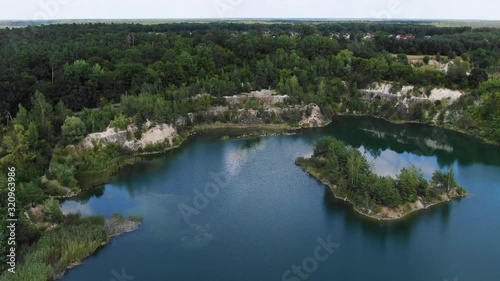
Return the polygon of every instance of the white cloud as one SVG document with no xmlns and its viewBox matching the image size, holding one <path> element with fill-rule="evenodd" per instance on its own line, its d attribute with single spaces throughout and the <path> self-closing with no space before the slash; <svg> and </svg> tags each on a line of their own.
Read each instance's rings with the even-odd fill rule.
<svg viewBox="0 0 500 281">
<path fill-rule="evenodd" d="M 19 1 L 1 0 L 0 19 L 32 19 L 44 13 L 51 19 L 90 19 L 103 18 L 112 19 L 131 18 L 135 19 L 140 18 L 251 18 L 368 18 L 381 17 L 417 19 L 481 19 L 498 20 L 496 12 L 500 6 L 497 1 L 489 0 L 478 0 L 474 1 L 454 0 L 435 1 L 427 0 L 339 0 L 335 1 L 317 0 L 201 0 L 185 0 L 181 1 L 163 0 L 52 0 L 29 0 Z"/>
</svg>

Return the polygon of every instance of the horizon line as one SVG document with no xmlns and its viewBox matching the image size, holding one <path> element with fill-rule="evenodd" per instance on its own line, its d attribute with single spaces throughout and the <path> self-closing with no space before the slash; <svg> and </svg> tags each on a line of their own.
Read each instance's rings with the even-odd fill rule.
<svg viewBox="0 0 500 281">
<path fill-rule="evenodd" d="M 122 20 L 194 20 L 201 20 L 238 21 L 261 20 L 287 21 L 291 20 L 298 21 L 302 20 L 305 21 L 361 21 L 365 20 L 374 21 L 452 21 L 465 22 L 469 21 L 500 22 L 500 20 L 494 19 L 456 19 L 448 18 L 450 19 L 442 18 L 321 18 L 281 17 L 283 18 L 278 17 L 274 18 L 270 17 L 253 17 L 231 18 L 206 17 L 192 18 L 185 17 L 187 18 L 65 18 L 43 19 L 0 19 L 0 21 L 40 22 L 61 21 L 99 21 Z"/>
</svg>

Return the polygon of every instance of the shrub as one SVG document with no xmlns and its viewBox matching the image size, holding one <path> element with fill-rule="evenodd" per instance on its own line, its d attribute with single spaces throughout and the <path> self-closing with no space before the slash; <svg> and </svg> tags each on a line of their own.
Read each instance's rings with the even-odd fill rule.
<svg viewBox="0 0 500 281">
<path fill-rule="evenodd" d="M 118 113 L 112 121 L 111 120 L 110 127 L 115 128 L 120 130 L 124 130 L 127 129 L 128 124 L 132 123 L 131 122 L 131 119 L 126 117 L 126 116 L 121 113 Z"/>
</svg>

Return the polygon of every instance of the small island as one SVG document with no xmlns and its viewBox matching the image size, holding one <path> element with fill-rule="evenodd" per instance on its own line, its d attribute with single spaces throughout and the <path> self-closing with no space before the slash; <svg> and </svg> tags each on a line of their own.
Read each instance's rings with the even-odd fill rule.
<svg viewBox="0 0 500 281">
<path fill-rule="evenodd" d="M 346 201 L 351 203 L 356 211 L 365 216 L 379 220 L 394 220 L 402 218 L 409 214 L 443 202 L 447 202 L 453 199 L 466 196 L 467 191 L 456 183 L 453 168 L 446 172 L 436 170 L 429 181 L 425 179 L 421 170 L 416 167 L 403 168 L 396 178 L 379 176 L 373 172 L 366 158 L 357 150 L 332 137 L 324 137 L 315 143 L 313 156 L 307 159 L 300 157 L 296 159 L 296 164 L 302 168 L 311 175 L 326 185 L 336 198 Z"/>
</svg>

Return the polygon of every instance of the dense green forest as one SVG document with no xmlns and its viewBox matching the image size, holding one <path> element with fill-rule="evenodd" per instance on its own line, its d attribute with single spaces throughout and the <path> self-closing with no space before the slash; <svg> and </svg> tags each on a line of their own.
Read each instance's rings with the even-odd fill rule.
<svg viewBox="0 0 500 281">
<path fill-rule="evenodd" d="M 489 110 L 497 106 L 499 83 L 497 78 L 481 89 L 480 84 L 490 77 L 496 77 L 500 67 L 500 31 L 496 29 L 446 28 L 415 24 L 343 22 L 310 24 L 292 23 L 250 24 L 246 23 L 179 23 L 156 25 L 118 24 L 65 24 L 0 30 L 0 93 L 2 97 L 0 104 L 1 120 L 3 125 L 17 113 L 19 104 L 31 109 L 35 91 L 43 93 L 49 103 L 54 106 L 61 102 L 72 110 L 80 111 L 84 108 L 93 108 L 120 101 L 122 95 L 152 93 L 160 95 L 168 101 L 170 108 L 169 118 L 195 110 L 185 99 L 205 92 L 216 97 L 255 90 L 271 88 L 289 95 L 291 103 L 318 103 L 327 116 L 346 108 L 358 111 L 373 111 L 362 104 L 357 91 L 373 82 L 387 80 L 403 85 L 408 84 L 424 87 L 445 87 L 473 92 L 455 105 L 457 111 L 466 111 L 462 119 L 450 126 L 497 142 L 499 133 L 490 128 L 499 128 L 491 121 L 498 117 L 497 112 Z M 426 65 L 431 58 L 442 63 L 454 61 L 447 73 Z M 413 64 L 407 55 L 426 55 L 421 63 Z M 422 121 L 419 108 L 409 121 Z M 403 40 L 396 38 L 400 34 L 413 34 L 414 38 Z M 481 99 L 490 104 L 480 108 L 472 108 Z M 377 114 L 384 115 L 383 109 L 377 109 Z"/>
<path fill-rule="evenodd" d="M 116 145 L 109 145 L 82 152 L 71 146 L 88 134 L 104 130 L 109 126 L 123 128 L 132 123 L 141 124 L 147 120 L 172 124 L 181 116 L 206 110 L 215 105 L 228 105 L 222 97 L 262 89 L 272 89 L 289 97 L 282 106 L 317 104 L 326 118 L 350 112 L 382 117 L 394 121 L 415 121 L 456 129 L 500 144 L 500 29 L 442 28 L 429 25 L 406 23 L 373 23 L 355 22 L 303 23 L 297 22 L 260 24 L 218 22 L 212 23 L 177 23 L 153 25 L 125 24 L 61 24 L 0 29 L 0 171 L 0 198 L 7 198 L 7 167 L 16 167 L 16 191 L 18 216 L 17 241 L 20 246 L 20 263 L 35 248 L 36 242 L 46 234 L 21 214 L 35 205 L 44 205 L 46 223 L 64 223 L 49 197 L 62 195 L 60 186 L 51 181 L 56 178 L 64 187 L 78 191 L 81 179 L 84 175 L 105 178 L 125 164 L 131 153 Z M 467 92 L 456 103 L 424 102 L 410 107 L 408 115 L 396 111 L 396 101 L 367 102 L 360 91 L 372 83 L 390 81 L 398 85 L 413 85 L 424 88 L 445 87 Z M 233 121 L 230 114 L 208 120 L 199 114 L 192 123 Z M 0 203 L 0 224 L 5 225 L 6 205 L 3 199 Z M 281 121 L 292 124 L 297 122 L 297 114 L 292 113 Z M 262 110 L 261 105 L 251 100 L 242 107 Z M 448 65 L 448 72 L 432 67 L 431 62 Z M 0 256 L 0 271 L 5 268 L 5 254 Z M 5 229 L 0 229 L 0 241 L 6 241 Z M 0 253 L 6 253 L 6 244 L 0 243 Z M 397 38 L 401 35 L 413 34 L 406 39 Z M 416 63 L 411 56 L 422 57 Z M 397 200 L 411 200 L 403 196 Z M 98 176 L 95 171 L 106 171 Z M 377 203 L 386 203 L 382 197 Z"/>
<path fill-rule="evenodd" d="M 331 137 L 325 137 L 315 144 L 313 156 L 309 159 L 297 158 L 296 163 L 318 178 L 333 185 L 332 191 L 339 197 L 346 198 L 354 205 L 356 209 L 366 214 L 375 214 L 379 212 L 381 207 L 399 208 L 405 204 L 415 202 L 419 200 L 426 205 L 442 201 L 441 195 L 445 194 L 450 197 L 461 196 L 466 193 L 464 189 L 457 185 L 453 170 L 447 172 L 435 171 L 430 181 L 425 180 L 423 173 L 417 167 L 403 168 L 396 178 L 379 176 L 374 173 L 365 157 L 356 149 L 346 145 L 342 142 Z"/>
<path fill-rule="evenodd" d="M 118 102 L 122 94 L 135 94 L 143 92 L 161 93 L 178 102 L 185 97 L 203 93 L 226 95 L 270 87 L 279 89 L 288 84 L 299 87 L 289 94 L 300 100 L 314 100 L 321 80 L 342 79 L 351 88 L 355 82 L 359 89 L 374 81 L 387 80 L 413 84 L 445 86 L 463 89 L 474 88 L 487 77 L 484 72 L 495 73 L 500 69 L 500 31 L 495 29 L 443 28 L 422 25 L 367 23 L 277 24 L 268 25 L 236 23 L 189 24 L 185 23 L 148 26 L 127 24 L 113 25 L 102 24 L 68 25 L 54 25 L 0 30 L 0 68 L 0 92 L 3 98 L 0 107 L 4 119 L 7 112 L 14 116 L 19 103 L 30 108 L 31 98 L 36 91 L 42 92 L 53 105 L 61 101 L 73 110 L 96 107 L 105 101 Z M 468 78 L 459 68 L 448 75 L 427 69 L 412 69 L 405 55 L 420 55 L 445 57 L 449 61 L 460 55 L 475 69 Z M 409 40 L 398 40 L 395 35 L 413 33 L 416 38 Z M 374 38 L 365 39 L 367 32 L 374 32 Z M 395 57 L 391 53 L 404 55 Z"/>
</svg>

